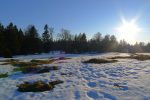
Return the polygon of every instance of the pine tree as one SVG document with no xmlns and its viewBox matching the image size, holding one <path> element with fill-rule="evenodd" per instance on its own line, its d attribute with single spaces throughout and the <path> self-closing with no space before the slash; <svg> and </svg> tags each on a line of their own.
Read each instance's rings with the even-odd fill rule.
<svg viewBox="0 0 150 100">
<path fill-rule="evenodd" d="M 4 27 L 0 22 L 0 57 L 2 55 L 4 48 Z"/>
<path fill-rule="evenodd" d="M 40 53 L 41 51 L 41 41 L 38 35 L 37 29 L 36 29 L 34 25 L 29 25 L 31 26 L 28 26 L 27 30 L 25 32 L 25 36 L 23 42 L 23 51 L 25 54 L 29 54 Z"/>
<path fill-rule="evenodd" d="M 47 24 L 44 26 L 44 33 L 42 34 L 43 48 L 44 52 L 49 52 L 51 47 L 49 46 L 51 46 L 52 38 L 52 32 L 50 36 L 49 32 L 49 28 Z"/>
</svg>

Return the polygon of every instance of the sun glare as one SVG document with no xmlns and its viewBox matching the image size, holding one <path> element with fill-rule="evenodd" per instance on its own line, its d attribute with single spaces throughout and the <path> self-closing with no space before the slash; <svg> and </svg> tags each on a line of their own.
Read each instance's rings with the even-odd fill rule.
<svg viewBox="0 0 150 100">
<path fill-rule="evenodd" d="M 119 37 L 118 35 L 119 40 L 122 40 L 123 39 L 132 44 L 134 44 L 136 41 L 136 37 L 141 30 L 137 25 L 136 23 L 136 19 L 133 19 L 130 21 L 129 22 L 127 21 L 123 18 L 122 19 L 122 25 L 121 26 L 117 28 L 118 33 L 119 31 Z"/>
</svg>

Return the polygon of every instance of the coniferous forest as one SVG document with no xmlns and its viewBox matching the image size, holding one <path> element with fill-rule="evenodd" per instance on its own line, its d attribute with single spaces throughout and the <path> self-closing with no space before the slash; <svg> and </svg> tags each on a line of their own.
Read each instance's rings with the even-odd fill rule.
<svg viewBox="0 0 150 100">
<path fill-rule="evenodd" d="M 11 57 L 15 55 L 23 55 L 39 53 L 47 53 L 51 51 L 63 51 L 67 53 L 87 53 L 85 52 L 92 53 L 112 52 L 127 52 L 131 53 L 142 52 L 150 52 L 150 43 L 147 43 L 139 42 L 132 45 L 123 40 L 117 42 L 117 38 L 113 35 L 107 35 L 103 36 L 100 32 L 95 33 L 91 39 L 87 39 L 86 34 L 87 33 L 81 33 L 77 34 L 73 33 L 66 29 L 61 29 L 60 33 L 56 33 L 54 32 L 54 28 L 50 27 L 46 24 L 43 28 L 43 33 L 39 33 L 34 25 L 29 25 L 25 30 L 17 28 L 17 26 L 12 23 L 4 27 L 4 25 L 0 23 L 0 56 L 5 57 Z"/>
</svg>

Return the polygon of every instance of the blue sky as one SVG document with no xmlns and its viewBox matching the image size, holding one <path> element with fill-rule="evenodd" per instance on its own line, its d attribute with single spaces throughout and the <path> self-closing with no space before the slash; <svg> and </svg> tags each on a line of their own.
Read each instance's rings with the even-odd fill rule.
<svg viewBox="0 0 150 100">
<path fill-rule="evenodd" d="M 8 25 L 9 22 L 13 22 L 15 24 L 19 27 L 24 29 L 30 24 L 32 24 L 36 26 L 40 34 L 41 33 L 42 33 L 44 24 L 48 24 L 50 26 L 54 27 L 55 31 L 55 34 L 59 32 L 61 28 L 69 29 L 72 33 L 77 34 L 81 32 L 85 32 L 88 36 L 89 38 L 94 35 L 93 34 L 97 32 L 101 32 L 103 35 L 108 34 L 113 34 L 118 35 L 117 30 L 116 32 L 115 28 L 122 24 L 121 23 L 121 16 L 122 16 L 128 21 L 132 20 L 133 18 L 138 17 L 138 19 L 136 23 L 142 30 L 141 32 L 137 34 L 136 40 L 138 41 L 142 41 L 146 42 L 150 41 L 150 0 L 1 0 L 0 5 L 0 22 L 5 25 Z"/>
</svg>

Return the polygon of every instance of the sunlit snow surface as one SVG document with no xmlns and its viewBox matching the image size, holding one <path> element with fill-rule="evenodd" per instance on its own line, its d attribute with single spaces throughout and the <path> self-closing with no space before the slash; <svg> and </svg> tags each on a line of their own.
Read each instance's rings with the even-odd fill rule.
<svg viewBox="0 0 150 100">
<path fill-rule="evenodd" d="M 139 61 L 132 59 L 119 59 L 118 63 L 100 64 L 83 64 L 82 61 L 92 58 L 105 58 L 113 56 L 125 56 L 129 55 L 124 53 L 123 54 L 119 53 L 107 53 L 105 54 L 83 54 L 79 55 L 75 54 L 64 54 L 63 56 L 71 57 L 73 59 L 62 60 L 58 60 L 53 63 L 54 64 L 49 64 L 49 66 L 56 65 L 60 66 L 61 69 L 56 71 L 50 71 L 49 73 L 37 74 L 23 74 L 20 72 L 12 72 L 13 68 L 13 66 L 9 65 L 0 65 L 0 73 L 10 72 L 9 73 L 10 77 L 4 78 L 0 78 L 0 100 L 94 100 L 146 100 L 150 100 L 150 60 L 144 61 Z M 35 82 L 33 81 L 41 80 L 47 82 L 52 81 L 57 79 L 62 80 L 65 82 L 62 84 L 60 84 L 55 87 L 54 90 L 50 91 L 42 92 L 36 92 L 38 93 L 30 92 L 22 93 L 17 91 L 17 89 L 16 85 L 17 85 L 26 81 Z M 41 55 L 20 56 L 16 56 L 15 58 L 26 61 L 28 61 L 32 59 L 44 59 L 52 57 L 59 57 L 59 54 L 43 54 Z M 123 87 L 117 87 L 113 84 L 117 84 Z M 61 75 L 61 73 L 66 73 L 66 75 Z"/>
</svg>

